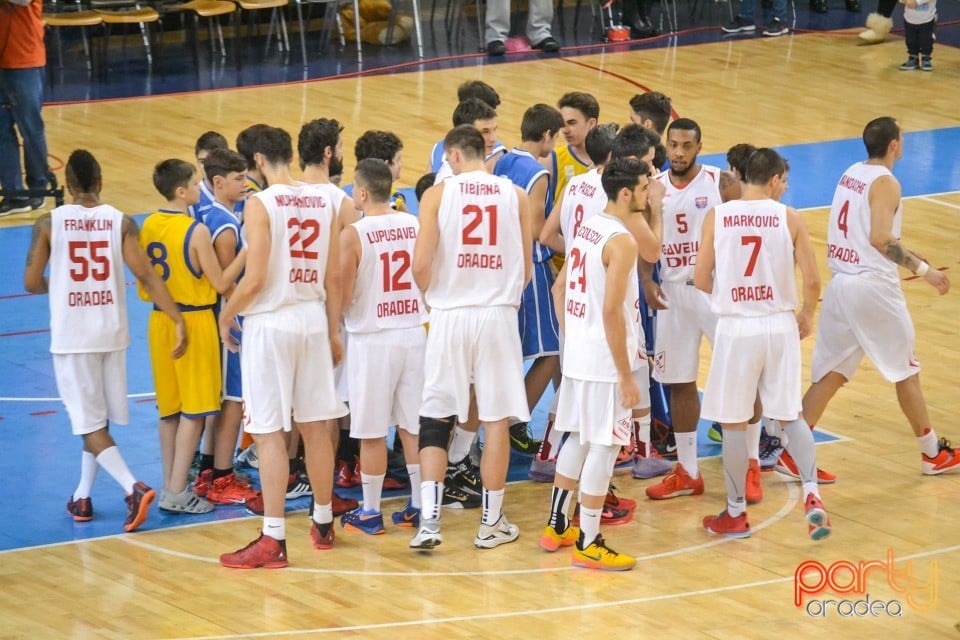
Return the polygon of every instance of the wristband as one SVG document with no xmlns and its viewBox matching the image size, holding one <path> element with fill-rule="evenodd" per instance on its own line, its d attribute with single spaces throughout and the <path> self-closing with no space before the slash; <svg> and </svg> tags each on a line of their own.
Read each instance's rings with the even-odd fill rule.
<svg viewBox="0 0 960 640">
<path fill-rule="evenodd" d="M 921 261 L 914 274 L 919 277 L 924 277 L 929 270 L 930 266 L 927 262 Z"/>
</svg>

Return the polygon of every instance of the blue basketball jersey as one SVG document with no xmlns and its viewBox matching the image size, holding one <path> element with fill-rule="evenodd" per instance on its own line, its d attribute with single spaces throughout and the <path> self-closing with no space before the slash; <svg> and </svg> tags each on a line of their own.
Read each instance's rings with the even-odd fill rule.
<svg viewBox="0 0 960 640">
<path fill-rule="evenodd" d="M 205 219 L 210 210 L 215 202 L 215 198 L 211 188 L 205 179 L 200 182 L 200 198 L 197 204 L 188 207 L 188 210 L 192 217 L 201 223 L 205 223 Z M 239 219 L 242 214 L 245 202 L 241 200 L 234 207 L 234 211 Z"/>
<path fill-rule="evenodd" d="M 548 182 L 544 213 L 545 218 L 548 216 L 553 206 L 553 185 L 549 171 L 539 163 L 533 155 L 526 151 L 516 148 L 502 156 L 495 166 L 493 174 L 505 177 L 529 194 L 535 182 L 545 176 Z M 549 248 L 535 239 L 533 246 L 533 262 L 544 262 L 552 257 L 554 252 Z"/>
</svg>

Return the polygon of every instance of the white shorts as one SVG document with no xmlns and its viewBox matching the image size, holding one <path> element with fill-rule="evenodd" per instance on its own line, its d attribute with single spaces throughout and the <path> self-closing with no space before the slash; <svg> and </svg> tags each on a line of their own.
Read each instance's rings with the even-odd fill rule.
<svg viewBox="0 0 960 640">
<path fill-rule="evenodd" d="M 340 365 L 334 369 L 334 382 L 338 399 L 343 402 L 349 402 L 349 376 L 347 372 L 347 367 L 349 344 L 350 338 L 341 322 L 341 339 L 343 350 L 343 359 Z"/>
<path fill-rule="evenodd" d="M 649 384 L 649 371 L 644 359 L 639 368 L 632 373 L 641 393 L 640 402 L 631 409 L 625 409 L 621 406 L 619 384 L 615 382 L 605 382 L 587 381 L 564 376 L 559 390 L 554 427 L 558 432 L 578 432 L 581 444 L 617 445 L 621 446 L 630 444 L 632 429 L 632 410 L 637 409 L 646 409 L 650 407 Z"/>
<path fill-rule="evenodd" d="M 244 430 L 253 435 L 291 429 L 291 411 L 295 420 L 302 423 L 341 417 L 348 412 L 344 404 L 336 397 L 325 307 L 321 303 L 296 305 L 272 312 L 248 316 L 244 319 L 241 361 L 244 408 Z"/>
<path fill-rule="evenodd" d="M 391 425 L 395 425 L 414 435 L 419 434 L 419 413 L 424 381 L 424 360 L 426 333 L 422 325 L 414 328 L 387 330 L 374 333 L 359 333 L 350 335 L 351 357 L 347 364 L 350 394 L 349 399 L 351 416 L 350 437 L 362 439 L 385 438 Z"/>
<path fill-rule="evenodd" d="M 748 422 L 753 414 L 755 400 L 759 392 L 764 416 L 783 421 L 795 421 L 802 413 L 802 370 L 799 332 L 795 316 L 791 311 L 768 316 L 747 318 L 726 316 L 718 320 L 711 364 L 703 397 L 701 418 L 726 424 Z"/>
<path fill-rule="evenodd" d="M 462 423 L 467 421 L 470 401 L 469 386 L 474 385 L 480 421 L 492 422 L 512 417 L 524 422 L 530 419 L 524 388 L 523 358 L 517 324 L 517 310 L 509 306 L 465 307 L 451 309 L 432 309 L 425 356 L 425 382 L 420 415 L 441 419 L 455 414 Z"/>
<path fill-rule="evenodd" d="M 903 293 L 898 283 L 868 275 L 856 276 L 837 274 L 830 281 L 825 290 L 811 366 L 812 379 L 815 383 L 833 370 L 850 381 L 864 354 L 873 362 L 883 377 L 890 382 L 899 382 L 916 374 L 921 370 L 914 351 L 915 333 Z"/>
<path fill-rule="evenodd" d="M 718 318 L 711 310 L 708 296 L 691 285 L 663 282 L 662 289 L 667 298 L 669 309 L 658 311 L 655 318 L 655 341 L 653 378 L 663 384 L 696 382 L 699 370 L 701 338 L 706 335 L 708 341 L 712 344 Z"/>
<path fill-rule="evenodd" d="M 110 423 L 129 424 L 129 410 L 127 392 L 126 350 L 96 353 L 52 354 L 56 381 L 61 398 L 70 419 L 73 435 L 83 435 L 95 432 Z"/>
</svg>

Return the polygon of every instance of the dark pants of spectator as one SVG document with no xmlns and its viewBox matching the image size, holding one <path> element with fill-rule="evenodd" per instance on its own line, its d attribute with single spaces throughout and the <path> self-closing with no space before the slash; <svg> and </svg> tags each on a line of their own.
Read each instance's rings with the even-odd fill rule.
<svg viewBox="0 0 960 640">
<path fill-rule="evenodd" d="M 935 19 L 928 22 L 920 24 L 905 23 L 905 36 L 908 55 L 916 57 L 920 55 L 926 57 L 931 57 L 932 53 L 934 33 Z"/>
</svg>

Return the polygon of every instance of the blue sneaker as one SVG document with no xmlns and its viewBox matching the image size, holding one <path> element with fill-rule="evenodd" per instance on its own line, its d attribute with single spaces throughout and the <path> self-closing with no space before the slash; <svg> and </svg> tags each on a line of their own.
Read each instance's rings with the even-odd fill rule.
<svg viewBox="0 0 960 640">
<path fill-rule="evenodd" d="M 713 422 L 708 432 L 708 437 L 711 441 L 719 443 L 722 442 L 723 437 L 722 434 L 722 428 L 719 423 Z"/>
<path fill-rule="evenodd" d="M 356 509 L 341 516 L 341 524 L 344 529 L 364 533 L 370 535 L 381 535 L 386 533 L 381 512 L 366 512 L 361 509 Z"/>
<path fill-rule="evenodd" d="M 419 528 L 420 514 L 420 509 L 413 507 L 408 501 L 403 510 L 394 513 L 390 516 L 394 524 L 399 527 L 410 528 Z"/>
</svg>

